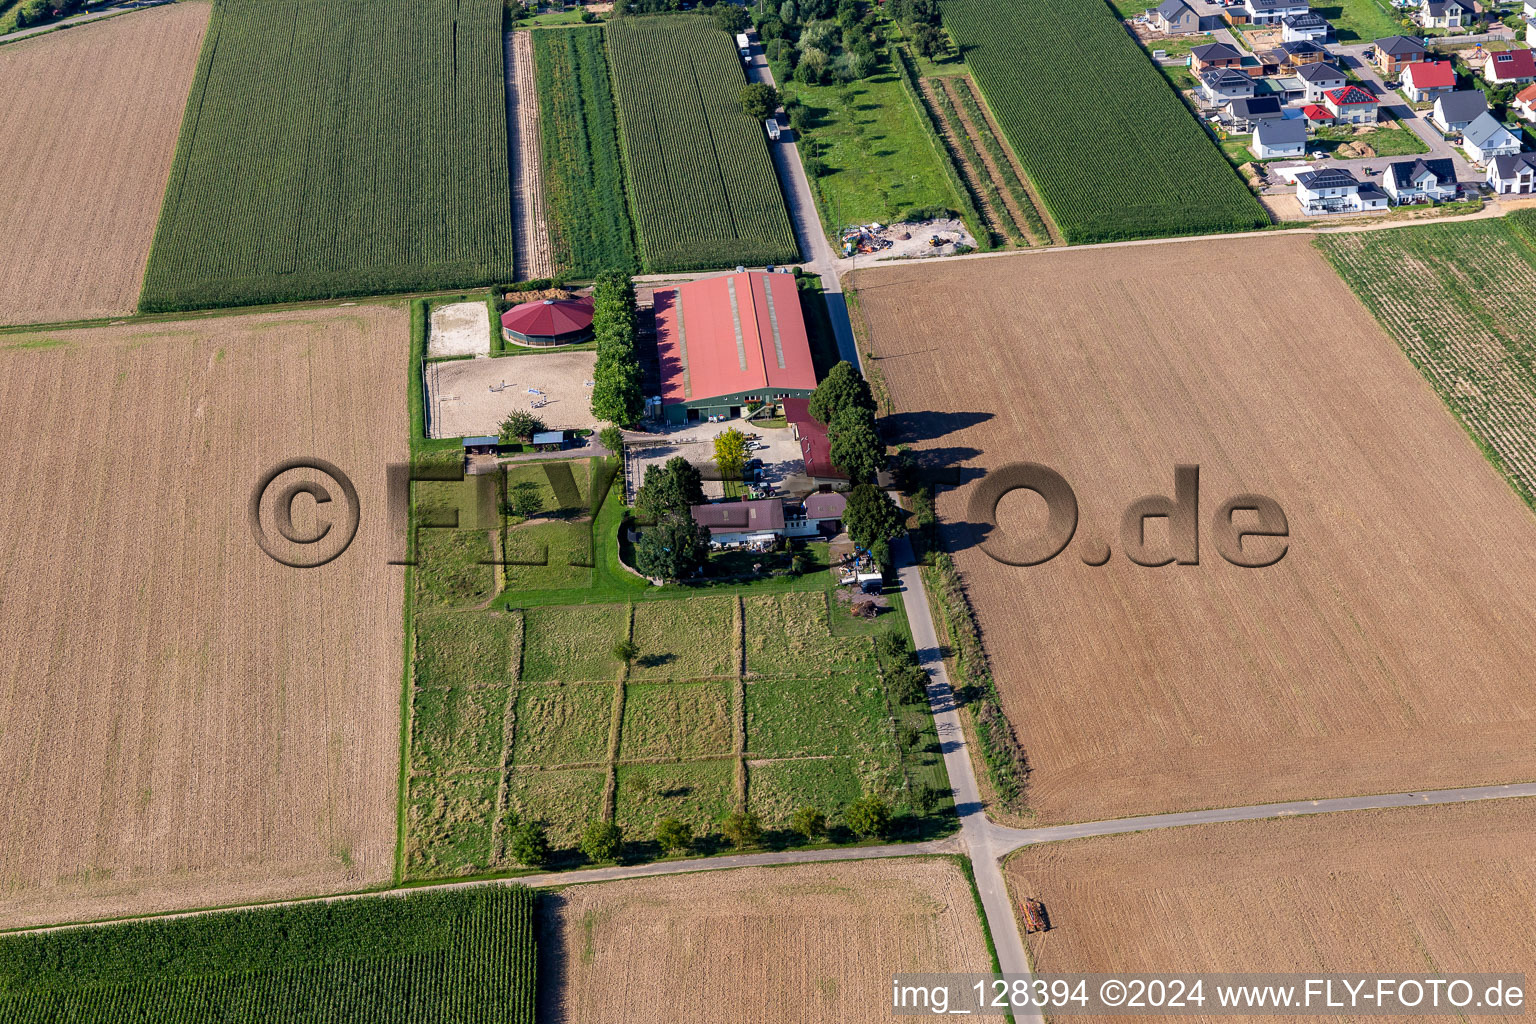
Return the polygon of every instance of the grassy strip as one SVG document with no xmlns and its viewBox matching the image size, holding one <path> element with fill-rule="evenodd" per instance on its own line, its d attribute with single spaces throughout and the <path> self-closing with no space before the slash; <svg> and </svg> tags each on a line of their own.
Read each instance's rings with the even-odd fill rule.
<svg viewBox="0 0 1536 1024">
<path fill-rule="evenodd" d="M 955 164 L 953 157 L 944 141 L 941 128 L 922 94 L 909 62 L 910 58 L 904 47 L 892 44 L 890 48 L 893 58 L 891 62 L 896 69 L 911 102 L 928 130 L 926 134 L 937 155 L 954 192 L 962 207 L 961 216 L 981 250 L 996 248 L 974 197 Z"/>
<path fill-rule="evenodd" d="M 988 127 L 990 123 L 977 101 L 969 79 L 961 78 L 957 86 L 963 107 L 977 129 L 984 145 L 1003 178 L 1003 185 L 1016 201 L 1026 220 L 1028 230 L 1042 244 L 1049 243 L 1049 234 L 1032 198 L 1015 171 L 1013 164 L 1004 151 L 1001 142 Z"/>
<path fill-rule="evenodd" d="M 973 170 L 976 179 L 980 184 L 988 203 L 997 214 L 998 226 L 1003 229 L 1011 245 L 1024 245 L 1020 227 L 1013 218 L 1012 213 L 1003 200 L 984 162 L 977 151 L 942 82 L 935 82 L 933 92 L 939 107 L 939 114 L 951 128 L 964 160 Z"/>
<path fill-rule="evenodd" d="M 972 713 L 979 748 L 994 790 L 1005 808 L 1017 812 L 1025 809 L 1025 790 L 1029 769 L 1027 757 L 1002 709 L 975 617 L 952 559 L 947 552 L 938 552 L 932 570 L 924 570 L 943 608 L 946 629 L 954 655 L 954 663 L 958 677 L 957 697 Z"/>
</svg>

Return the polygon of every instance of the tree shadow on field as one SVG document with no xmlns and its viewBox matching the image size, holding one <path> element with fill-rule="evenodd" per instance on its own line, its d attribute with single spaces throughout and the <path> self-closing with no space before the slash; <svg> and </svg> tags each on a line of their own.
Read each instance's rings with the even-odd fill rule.
<svg viewBox="0 0 1536 1024">
<path fill-rule="evenodd" d="M 562 929 L 567 902 L 562 893 L 546 892 L 537 894 L 535 908 L 537 973 L 535 1003 L 535 1019 L 542 1024 L 571 1024 L 572 1018 L 566 1000 L 568 963 L 572 951 L 567 949 Z"/>
<path fill-rule="evenodd" d="M 941 438 L 949 434 L 994 419 L 992 412 L 945 412 L 923 411 L 897 413 L 884 417 L 880 422 L 881 431 L 891 443 L 913 443 Z"/>
</svg>

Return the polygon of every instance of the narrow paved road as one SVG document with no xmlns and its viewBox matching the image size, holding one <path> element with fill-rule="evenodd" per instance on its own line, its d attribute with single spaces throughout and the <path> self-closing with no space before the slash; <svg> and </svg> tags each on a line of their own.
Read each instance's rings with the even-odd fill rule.
<svg viewBox="0 0 1536 1024">
<path fill-rule="evenodd" d="M 169 3 L 173 0 L 150 0 L 150 2 L 126 3 L 77 15 L 54 22 L 16 31 L 0 36 L 0 45 L 39 35 L 119 15 L 132 10 L 145 9 Z"/>
</svg>

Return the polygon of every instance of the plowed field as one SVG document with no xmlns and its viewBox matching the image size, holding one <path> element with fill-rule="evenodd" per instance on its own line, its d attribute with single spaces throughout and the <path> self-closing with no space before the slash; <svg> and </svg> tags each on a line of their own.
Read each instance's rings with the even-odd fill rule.
<svg viewBox="0 0 1536 1024">
<path fill-rule="evenodd" d="M 1168 244 L 860 271 L 856 285 L 897 414 L 889 424 L 937 461 L 963 465 L 969 477 L 1022 459 L 1050 465 L 1074 487 L 1080 511 L 1076 538 L 1055 560 L 1025 569 L 993 561 L 976 545 L 983 532 L 966 524 L 973 483 L 940 493 L 939 508 L 978 614 L 1005 704 L 1034 769 L 1027 798 L 1042 821 L 1082 820 L 1210 806 L 1522 780 L 1536 777 L 1528 640 L 1536 623 L 1536 519 L 1488 463 L 1408 361 L 1304 238 L 1274 238 Z M 1119 527 L 1123 511 L 1141 495 L 1173 495 L 1175 464 L 1200 465 L 1199 564 L 1146 568 L 1126 560 Z M 1237 568 L 1216 553 L 1211 517 L 1228 497 L 1251 492 L 1273 497 L 1289 518 L 1289 553 L 1268 569 Z M 1000 527 L 1019 537 L 1043 523 L 1043 502 L 1022 491 L 999 506 Z M 1085 565 L 1083 545 L 1094 538 L 1113 549 L 1108 565 Z M 1166 548 L 1166 530 L 1148 526 L 1154 549 Z"/>
<path fill-rule="evenodd" d="M 195 2 L 175 4 L 0 47 L 0 82 L 4 83 L 7 110 L 0 120 L 0 153 L 5 154 L 5 188 L 0 190 L 0 234 L 8 251 L 0 263 L 0 324 L 35 323 L 102 317 L 132 311 L 135 305 L 211 6 Z"/>
<path fill-rule="evenodd" d="M 404 459 L 406 316 L 398 309 L 359 307 L 0 337 L 0 443 L 10 460 L 0 479 L 0 904 L 0 928 L 355 889 L 391 878 L 396 816 L 403 590 L 385 525 L 384 466 Z M 362 523 L 350 548 L 322 568 L 290 569 L 267 558 L 253 538 L 246 505 L 263 473 L 288 458 L 325 458 L 350 475 L 358 491 Z M 294 529 L 313 535 L 315 503 L 295 500 Z"/>
</svg>

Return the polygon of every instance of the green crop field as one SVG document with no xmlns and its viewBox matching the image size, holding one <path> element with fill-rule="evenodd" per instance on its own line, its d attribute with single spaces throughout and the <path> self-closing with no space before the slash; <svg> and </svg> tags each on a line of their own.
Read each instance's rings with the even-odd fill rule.
<svg viewBox="0 0 1536 1024">
<path fill-rule="evenodd" d="M 686 822 L 700 835 L 717 830 L 722 818 L 736 808 L 734 796 L 734 761 L 727 759 L 655 765 L 645 764 L 619 766 L 617 770 L 617 804 L 614 820 L 631 835 L 640 838 L 651 836 L 657 821 L 670 816 Z"/>
<path fill-rule="evenodd" d="M 509 686 L 424 687 L 415 693 L 411 740 L 412 770 L 442 774 L 462 769 L 479 769 L 495 763 L 504 745 L 504 726 Z"/>
<path fill-rule="evenodd" d="M 1524 210 L 1493 220 L 1415 227 L 1410 229 L 1322 236 L 1315 243 L 1418 368 L 1525 501 L 1536 509 L 1536 332 L 1536 211 Z"/>
<path fill-rule="evenodd" d="M 512 279 L 514 243 L 509 182 L 501 3 L 490 0 L 344 0 L 323 6 L 276 0 L 217 0 L 187 108 L 140 299 L 141 310 L 155 311 L 459 286 Z"/>
<path fill-rule="evenodd" d="M 475 772 L 451 776 L 413 775 L 409 781 L 407 818 L 406 870 L 411 877 L 440 877 L 472 873 L 476 867 L 492 863 L 493 843 L 491 820 L 495 812 L 499 782 L 495 773 Z"/>
<path fill-rule="evenodd" d="M 611 647 L 626 636 L 628 608 L 621 605 L 593 605 L 572 607 L 532 608 L 525 613 L 525 634 L 522 679 L 534 681 L 557 681 L 616 680 L 620 662 L 612 656 Z"/>
<path fill-rule="evenodd" d="M 544 823 L 550 843 L 557 850 L 569 851 L 577 845 L 582 831 L 589 823 L 603 816 L 603 798 L 608 772 L 602 769 L 579 769 L 548 771 L 522 769 L 510 772 L 507 781 L 506 825 L 523 820 L 537 820 Z"/>
<path fill-rule="evenodd" d="M 763 126 L 743 113 L 738 97 L 746 79 L 732 39 L 710 19 L 688 14 L 614 20 L 605 27 L 630 192 L 644 261 L 651 272 L 796 262 L 799 257 L 795 236 L 767 147 Z"/>
<path fill-rule="evenodd" d="M 893 754 L 895 747 L 884 690 L 877 677 L 835 676 L 825 679 L 754 681 L 746 686 L 748 754 L 755 757 L 817 756 L 858 753 L 875 750 Z M 806 729 L 805 722 L 815 720 L 816 728 Z"/>
<path fill-rule="evenodd" d="M 123 1024 L 142 1021 L 157 1024 L 269 1024 L 277 1022 L 400 1024 L 449 1020 L 463 1024 L 533 1024 L 536 968 L 533 895 L 525 887 L 496 887 L 315 903 L 0 938 L 0 1019 L 10 1024 Z"/>
<path fill-rule="evenodd" d="M 1057 3 L 1008 3 L 1001 0 L 943 0 L 943 22 L 962 49 L 989 106 L 1066 240 L 1075 243 L 1253 229 L 1270 223 L 1266 213 L 1160 73 L 1102 0 L 1063 0 Z"/>
<path fill-rule="evenodd" d="M 420 614 L 415 618 L 415 684 L 419 686 L 508 683 L 513 677 L 520 661 L 521 613 L 505 613 L 464 613 Z"/>
<path fill-rule="evenodd" d="M 589 26 L 567 30 L 532 33 L 541 129 L 543 184 L 556 271 L 577 276 L 590 276 L 605 268 L 637 269 L 618 144 L 617 126 L 601 26 Z"/>
</svg>

